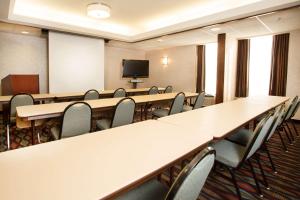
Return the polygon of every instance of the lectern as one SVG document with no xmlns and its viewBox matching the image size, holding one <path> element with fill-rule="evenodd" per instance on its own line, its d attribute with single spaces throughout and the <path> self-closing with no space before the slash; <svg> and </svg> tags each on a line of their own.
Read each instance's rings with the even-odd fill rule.
<svg viewBox="0 0 300 200">
<path fill-rule="evenodd" d="M 2 95 L 14 95 L 20 93 L 38 94 L 39 92 L 39 75 L 34 74 L 28 75 L 17 75 L 11 74 L 2 79 L 1 82 Z"/>
<path fill-rule="evenodd" d="M 39 92 L 39 75 L 34 74 L 28 75 L 21 75 L 11 74 L 2 79 L 1 82 L 2 95 L 14 95 L 20 93 L 38 94 Z M 9 110 L 9 106 L 8 104 L 4 104 L 2 110 L 3 108 L 3 115 L 4 113 L 3 122 L 5 124 L 7 119 Z"/>
</svg>

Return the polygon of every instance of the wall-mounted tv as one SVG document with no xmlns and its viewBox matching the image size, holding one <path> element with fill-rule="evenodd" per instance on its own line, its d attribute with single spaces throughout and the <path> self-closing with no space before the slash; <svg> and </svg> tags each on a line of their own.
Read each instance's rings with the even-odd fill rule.
<svg viewBox="0 0 300 200">
<path fill-rule="evenodd" d="M 141 78 L 148 78 L 149 76 L 149 60 L 125 60 L 124 58 L 123 63 L 123 77 Z"/>
</svg>

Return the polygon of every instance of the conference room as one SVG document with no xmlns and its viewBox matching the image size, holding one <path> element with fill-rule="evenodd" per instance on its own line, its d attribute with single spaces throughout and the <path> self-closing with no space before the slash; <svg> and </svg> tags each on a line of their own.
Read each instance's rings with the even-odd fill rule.
<svg viewBox="0 0 300 200">
<path fill-rule="evenodd" d="M 230 200 L 282 199 L 300 200 L 300 131 L 300 61 L 299 57 L 300 31 L 300 0 L 186 0 L 182 1 L 168 0 L 129 0 L 123 1 L 102 0 L 0 0 L 0 200 L 94 200 L 98 199 L 139 200 Z"/>
</svg>

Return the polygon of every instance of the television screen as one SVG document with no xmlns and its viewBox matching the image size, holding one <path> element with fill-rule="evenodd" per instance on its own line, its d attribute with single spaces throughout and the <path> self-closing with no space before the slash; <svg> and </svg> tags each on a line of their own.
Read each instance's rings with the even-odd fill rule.
<svg viewBox="0 0 300 200">
<path fill-rule="evenodd" d="M 123 77 L 131 77 L 138 78 L 136 77 L 144 78 L 149 77 L 149 60 L 123 60 Z"/>
</svg>

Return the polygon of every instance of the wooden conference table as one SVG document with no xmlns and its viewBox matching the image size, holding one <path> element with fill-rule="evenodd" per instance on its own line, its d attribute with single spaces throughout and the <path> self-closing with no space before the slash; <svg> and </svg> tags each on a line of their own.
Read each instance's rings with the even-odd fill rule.
<svg viewBox="0 0 300 200">
<path fill-rule="evenodd" d="M 32 94 L 33 98 L 37 101 L 51 100 L 60 99 L 66 99 L 79 98 L 83 98 L 85 92 L 75 92 L 71 93 L 66 93 L 40 94 Z M 143 94 L 149 91 L 150 88 L 138 88 L 136 89 L 126 89 L 126 92 L 129 94 Z M 99 90 L 98 92 L 100 93 L 100 97 L 106 97 L 112 95 L 114 95 L 113 94 L 115 90 Z M 0 96 L 0 103 L 8 103 L 10 100 L 12 96 Z M 158 87 L 159 91 L 163 91 L 166 88 L 159 88 Z"/>
<path fill-rule="evenodd" d="M 211 106 L 213 109 L 204 108 L 189 112 L 200 121 L 203 111 L 207 116 L 209 123 L 198 122 L 198 128 L 190 127 L 186 124 L 191 118 L 182 118 L 182 126 L 161 120 L 149 120 L 129 125 L 61 140 L 5 152 L 0 154 L 0 190 L 1 198 L 7 200 L 53 200 L 63 200 L 67 199 L 78 200 L 111 199 L 128 190 L 154 177 L 183 159 L 197 152 L 215 137 L 223 137 L 243 124 L 285 102 L 288 98 L 280 98 L 266 97 L 263 99 L 247 98 Z"/>
</svg>

